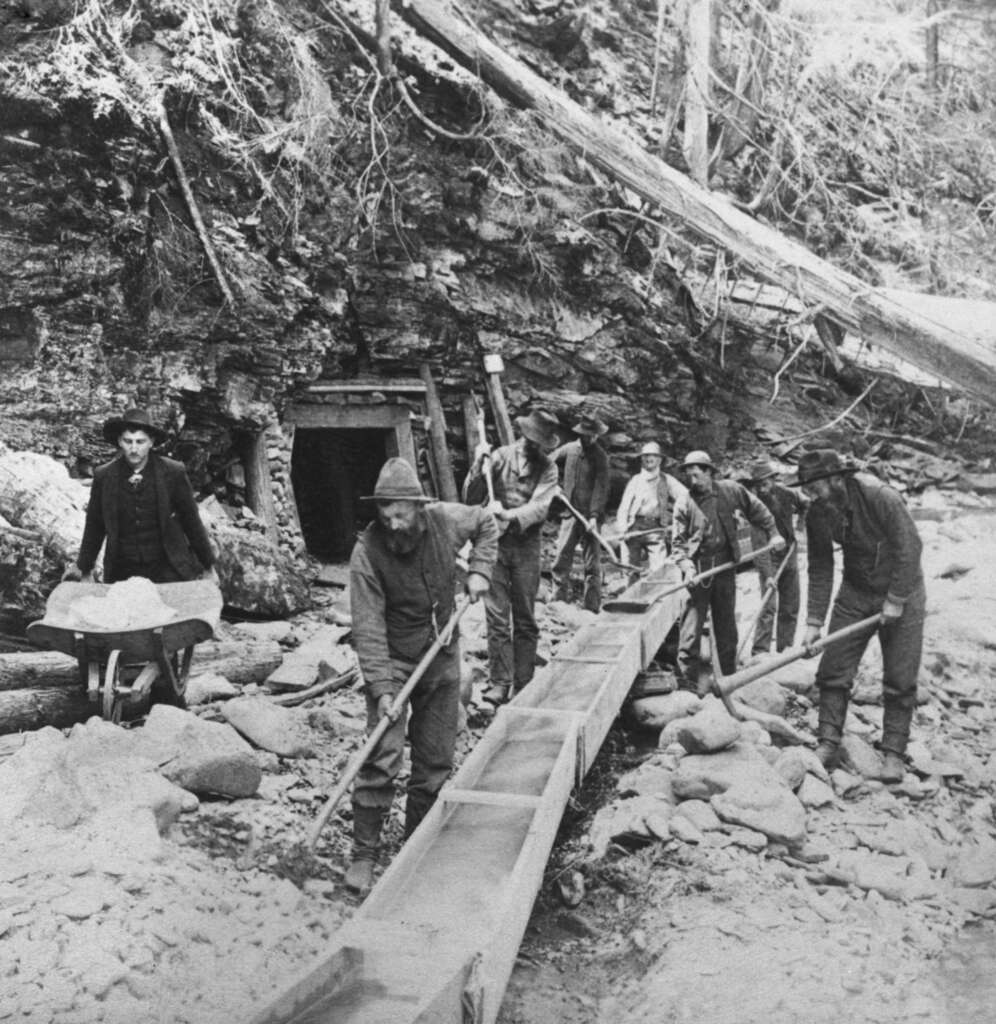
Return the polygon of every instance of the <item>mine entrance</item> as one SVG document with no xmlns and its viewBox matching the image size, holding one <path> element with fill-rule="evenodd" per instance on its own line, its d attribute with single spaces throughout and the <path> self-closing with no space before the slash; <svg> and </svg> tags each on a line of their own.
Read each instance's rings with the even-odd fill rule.
<svg viewBox="0 0 996 1024">
<path fill-rule="evenodd" d="M 325 561 L 339 561 L 348 558 L 357 535 L 371 519 L 373 510 L 371 505 L 358 499 L 372 493 L 379 470 L 387 456 L 386 431 L 373 429 L 299 429 L 295 433 L 292 463 L 292 483 L 295 492 L 303 537 L 309 553 Z"/>
<path fill-rule="evenodd" d="M 411 424 L 412 416 L 420 413 L 421 382 L 382 381 L 367 383 L 326 383 L 311 386 L 306 400 L 289 407 L 286 420 L 294 429 L 291 471 L 291 481 L 307 552 L 324 561 L 342 561 L 349 557 L 356 537 L 373 516 L 374 508 L 360 497 L 372 494 L 381 467 L 388 457 L 400 456 L 417 465 Z"/>
</svg>

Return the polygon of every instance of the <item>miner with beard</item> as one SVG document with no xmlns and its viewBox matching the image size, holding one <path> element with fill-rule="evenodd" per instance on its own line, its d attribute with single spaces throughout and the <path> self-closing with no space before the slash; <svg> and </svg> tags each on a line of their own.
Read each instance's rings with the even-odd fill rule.
<svg viewBox="0 0 996 1024">
<path fill-rule="evenodd" d="M 770 511 L 739 482 L 715 479 L 715 466 L 707 452 L 698 450 L 688 454 L 683 463 L 689 484 L 689 493 L 677 503 L 674 515 L 673 553 L 687 578 L 740 558 L 742 553 L 738 546 L 738 522 L 748 522 L 762 533 L 775 550 L 786 547 Z M 737 633 L 736 612 L 736 574 L 732 568 L 691 587 L 679 628 L 678 674 L 685 685 L 703 694 L 708 689 L 699 677 L 699 655 L 705 618 L 712 613 L 712 637 L 721 671 L 727 676 L 736 670 Z"/>
<path fill-rule="evenodd" d="M 876 477 L 844 462 L 835 450 L 823 449 L 803 453 L 798 463 L 798 483 L 813 501 L 806 519 L 809 578 L 805 646 L 813 644 L 823 629 L 834 578 L 834 543 L 840 546 L 843 560 L 842 577 L 829 618 L 830 633 L 880 613 L 880 625 L 839 640 L 825 649 L 816 674 L 819 699 L 817 756 L 828 769 L 836 765 L 855 673 L 872 634 L 877 632 L 882 654 L 883 678 L 883 720 L 880 747 L 884 755 L 882 781 L 901 782 L 916 696 L 925 614 L 925 589 L 921 563 L 922 543 L 915 523 L 899 493 Z"/>
<path fill-rule="evenodd" d="M 453 612 L 457 587 L 457 555 L 467 542 L 471 543 L 465 589 L 472 602 L 488 593 L 497 551 L 498 527 L 487 509 L 427 499 L 413 467 L 402 458 L 391 458 L 383 465 L 372 496 L 362 499 L 376 502 L 376 519 L 361 533 L 351 555 L 349 585 L 353 639 L 363 680 L 368 730 L 372 731 L 388 710 L 422 657 L 446 625 Z M 457 733 L 461 659 L 457 634 L 435 658 L 411 694 L 408 727 L 411 757 L 405 812 L 406 839 L 432 806 L 452 767 Z M 353 829 L 352 860 L 344 880 L 350 889 L 362 893 L 370 889 L 383 825 L 393 801 L 396 780 L 402 767 L 405 739 L 404 715 L 393 722 L 358 774 L 352 795 Z"/>
<path fill-rule="evenodd" d="M 557 466 L 547 455 L 558 443 L 556 416 L 538 409 L 516 421 L 521 436 L 516 442 L 490 451 L 485 443 L 479 447 L 464 486 L 464 500 L 473 504 L 489 500 L 486 478 L 489 473 L 495 500 L 489 504 L 502 531 L 492 585 L 486 599 L 490 684 L 483 699 L 498 706 L 530 682 L 535 671 L 538 631 L 534 610 L 540 580 L 541 530 L 558 490 Z"/>
</svg>

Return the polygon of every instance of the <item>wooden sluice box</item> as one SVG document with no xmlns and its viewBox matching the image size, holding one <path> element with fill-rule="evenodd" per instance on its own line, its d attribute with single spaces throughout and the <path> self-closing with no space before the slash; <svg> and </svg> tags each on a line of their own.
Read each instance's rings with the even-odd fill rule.
<svg viewBox="0 0 996 1024">
<path fill-rule="evenodd" d="M 396 857 L 350 922 L 339 932 L 331 952 L 250 1022 L 258 1024 L 490 1024 L 495 1020 L 567 801 L 592 763 L 637 673 L 648 665 L 684 606 L 682 594 L 657 601 L 641 614 L 605 613 L 577 631 L 526 689 L 498 711 L 493 722 L 440 795 L 438 801 Z M 663 590 L 677 582 L 677 571 L 669 566 L 653 581 Z"/>
</svg>

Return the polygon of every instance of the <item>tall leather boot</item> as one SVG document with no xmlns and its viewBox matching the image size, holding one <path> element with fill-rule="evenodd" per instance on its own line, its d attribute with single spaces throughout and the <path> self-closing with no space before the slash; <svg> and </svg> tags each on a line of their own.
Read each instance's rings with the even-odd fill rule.
<svg viewBox="0 0 996 1024">
<path fill-rule="evenodd" d="M 409 792 L 406 800 L 404 837 L 406 841 L 413 833 L 422 820 L 434 804 L 436 800 L 436 794 L 415 793 Z"/>
<path fill-rule="evenodd" d="M 849 691 L 837 688 L 825 688 L 820 690 L 816 755 L 825 768 L 831 770 L 836 767 L 839 754 L 839 747 L 843 733 L 849 701 Z"/>
<path fill-rule="evenodd" d="M 353 805 L 353 840 L 352 859 L 345 876 L 345 884 L 348 889 L 364 896 L 372 887 L 374 869 L 379 851 L 381 831 L 386 813 L 386 809 L 378 807 L 370 807 Z"/>
<path fill-rule="evenodd" d="M 880 777 L 883 782 L 901 782 L 905 772 L 905 752 L 909 738 L 915 695 L 897 697 L 886 694 L 884 697 L 882 737 L 880 747 L 883 753 L 883 767 Z"/>
</svg>

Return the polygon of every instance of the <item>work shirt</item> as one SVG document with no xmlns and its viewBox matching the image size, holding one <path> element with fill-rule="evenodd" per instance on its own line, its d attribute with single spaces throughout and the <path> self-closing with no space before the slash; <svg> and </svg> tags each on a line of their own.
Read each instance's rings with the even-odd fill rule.
<svg viewBox="0 0 996 1024">
<path fill-rule="evenodd" d="M 516 537 L 538 534 L 558 490 L 558 474 L 556 464 L 542 453 L 536 462 L 531 462 L 525 457 L 524 442 L 521 438 L 512 444 L 497 448 L 490 455 L 492 480 L 495 496 L 505 509 L 513 513 L 509 523 L 509 528 L 501 538 L 503 544 L 513 542 Z M 475 503 L 487 497 L 483 487 L 483 459 L 472 467 L 464 486 L 464 500 Z"/>
<path fill-rule="evenodd" d="M 564 469 L 562 489 L 566 497 L 577 510 L 589 518 L 594 517 L 600 521 L 604 515 L 608 497 L 609 465 L 607 453 L 596 441 L 585 449 L 580 441 L 572 441 L 556 449 L 549 457 L 553 463 L 564 462 Z"/>
<path fill-rule="evenodd" d="M 777 530 L 772 514 L 760 500 L 740 484 L 729 480 L 713 480 L 705 493 L 689 493 L 675 505 L 673 550 L 679 557 L 700 562 L 708 559 L 714 561 L 737 560 L 740 556 L 737 535 L 736 512 L 740 513 L 750 524 L 763 532 L 767 543 L 776 538 Z"/>
<path fill-rule="evenodd" d="M 651 476 L 642 470 L 630 479 L 624 491 L 617 513 L 616 522 L 620 533 L 628 532 L 638 518 L 651 519 L 661 526 L 668 527 L 672 525 L 673 511 L 679 501 L 688 496 L 688 490 L 682 483 L 669 474 L 658 472 Z"/>
<path fill-rule="evenodd" d="M 843 554 L 843 582 L 865 592 L 902 605 L 923 585 L 923 576 L 920 562 L 922 545 L 915 523 L 899 493 L 871 474 L 857 473 L 845 477 L 846 506 L 840 510 L 826 501 L 813 502 L 806 517 L 809 583 L 807 624 L 822 626 L 829 606 L 833 580 L 834 558 L 833 543 L 840 543 Z"/>
<path fill-rule="evenodd" d="M 473 542 L 467 569 L 490 580 L 497 553 L 498 531 L 494 517 L 483 508 L 440 502 L 425 506 L 419 521 L 420 534 L 413 551 L 403 554 L 391 552 L 385 544 L 385 532 L 378 519 L 369 524 L 358 539 L 351 555 L 349 585 L 353 639 L 366 690 L 374 700 L 397 691 L 392 658 L 414 665 L 429 648 L 452 614 L 456 584 L 456 555 L 468 540 Z"/>
<path fill-rule="evenodd" d="M 773 482 L 766 494 L 757 496 L 771 512 L 780 535 L 790 544 L 795 541 L 795 514 L 799 515 L 800 519 L 804 518 L 810 504 L 809 499 L 796 488 L 790 488 Z"/>
</svg>

